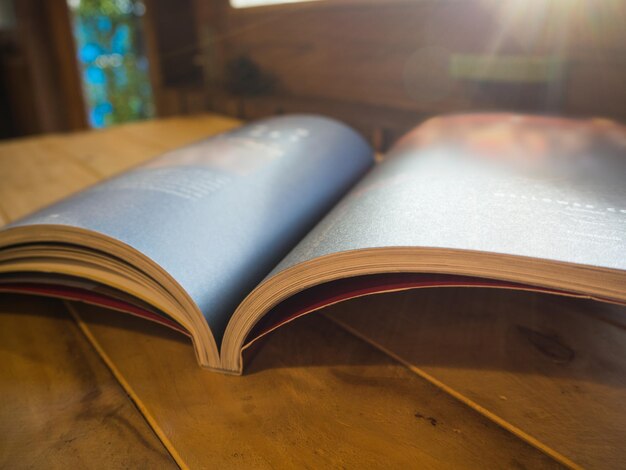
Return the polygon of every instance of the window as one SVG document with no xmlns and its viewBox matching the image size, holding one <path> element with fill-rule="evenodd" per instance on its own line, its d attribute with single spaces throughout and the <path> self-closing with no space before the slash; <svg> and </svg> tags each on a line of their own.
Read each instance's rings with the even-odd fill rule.
<svg viewBox="0 0 626 470">
<path fill-rule="evenodd" d="M 139 0 L 67 0 L 71 13 L 80 69 L 89 121 L 93 127 L 104 127 L 108 125 L 152 117 L 154 113 L 154 107 L 147 60 L 145 53 L 141 17 L 145 12 L 145 5 Z"/>
<path fill-rule="evenodd" d="M 318 0 L 230 0 L 230 5 L 234 8 L 243 8 L 259 6 L 273 5 L 280 4 L 297 3 L 315 1 L 320 1 Z"/>
</svg>

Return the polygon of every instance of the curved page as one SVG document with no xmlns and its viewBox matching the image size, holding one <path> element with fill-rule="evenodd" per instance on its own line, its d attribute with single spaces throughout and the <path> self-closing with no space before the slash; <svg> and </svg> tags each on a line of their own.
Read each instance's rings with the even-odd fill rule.
<svg viewBox="0 0 626 470">
<path fill-rule="evenodd" d="M 312 116 L 292 116 L 267 119 L 168 153 L 134 170 L 112 179 L 48 208 L 13 225 L 67 225 L 100 233 L 120 241 L 143 253 L 167 271 L 186 291 L 204 314 L 218 345 L 230 316 L 241 301 L 373 163 L 373 152 L 362 138 L 348 127 L 329 119 Z"/>
<path fill-rule="evenodd" d="M 344 199 L 290 254 L 275 270 L 274 274 L 300 263 L 331 254 L 353 250 L 395 247 L 439 248 L 518 256 L 626 271 L 626 133 L 623 127 L 607 121 L 578 121 L 546 117 L 497 114 L 443 117 L 430 120 L 405 137 L 391 154 L 352 190 Z"/>
</svg>

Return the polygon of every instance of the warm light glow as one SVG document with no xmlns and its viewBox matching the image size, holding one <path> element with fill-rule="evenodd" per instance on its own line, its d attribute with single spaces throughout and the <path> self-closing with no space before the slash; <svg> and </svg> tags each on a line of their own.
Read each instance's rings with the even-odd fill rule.
<svg viewBox="0 0 626 470">
<path fill-rule="evenodd" d="M 320 1 L 318 0 L 230 0 L 230 5 L 234 8 L 242 8 L 262 6 L 293 3 L 300 3 L 305 2 Z"/>
</svg>

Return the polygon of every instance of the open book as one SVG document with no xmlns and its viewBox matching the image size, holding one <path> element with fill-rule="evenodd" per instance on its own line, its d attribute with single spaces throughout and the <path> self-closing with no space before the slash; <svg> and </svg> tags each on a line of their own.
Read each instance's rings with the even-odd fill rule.
<svg viewBox="0 0 626 470">
<path fill-rule="evenodd" d="M 302 315 L 349 298 L 376 293 L 431 286 L 478 286 L 536 290 L 626 304 L 626 130 L 618 124 L 601 120 L 578 121 L 555 118 L 506 114 L 478 114 L 434 118 L 407 134 L 379 164 L 365 140 L 344 124 L 323 117 L 298 115 L 266 119 L 168 153 L 6 227 L 0 231 L 0 291 L 48 295 L 106 306 L 157 321 L 190 336 L 201 366 L 233 373 L 242 373 L 242 351 L 275 328 Z"/>
</svg>

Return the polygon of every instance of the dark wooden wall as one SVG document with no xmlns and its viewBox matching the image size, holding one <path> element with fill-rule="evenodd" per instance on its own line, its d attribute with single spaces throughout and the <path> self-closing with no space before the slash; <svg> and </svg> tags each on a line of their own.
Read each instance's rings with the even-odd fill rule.
<svg viewBox="0 0 626 470">
<path fill-rule="evenodd" d="M 0 138 L 13 137 L 37 133 L 75 130 L 87 127 L 84 104 L 68 10 L 65 0 L 22 0 L 11 3 L 5 1 L 5 8 L 13 4 L 13 21 L 0 30 Z"/>
<path fill-rule="evenodd" d="M 298 111 L 322 112 L 349 121 L 383 146 L 419 121 L 434 114 L 470 110 L 515 110 L 535 112 L 551 112 L 577 116 L 598 115 L 620 119 L 626 119 L 626 2 L 582 0 L 551 2 L 535 0 L 389 0 L 330 0 L 298 4 L 241 9 L 232 9 L 225 0 L 195 0 L 195 18 L 198 42 L 195 66 L 205 68 L 205 88 L 181 91 L 178 111 L 205 107 L 245 118 L 254 118 L 269 114 Z M 513 57 L 556 61 L 558 70 L 545 80 L 528 79 L 533 63 L 521 66 L 518 77 L 489 76 L 489 69 L 478 79 L 454 70 L 454 62 L 468 57 L 495 58 L 493 69 L 499 69 L 498 60 Z"/>
<path fill-rule="evenodd" d="M 231 8 L 227 0 L 145 0 L 147 12 L 144 18 L 152 81 L 159 115 L 188 114 L 211 110 L 246 119 L 287 112 L 315 112 L 337 117 L 357 127 L 382 150 L 422 119 L 436 114 L 472 110 L 509 110 L 584 116 L 603 116 L 626 121 L 626 1 L 618 0 L 335 0 L 242 9 Z M 0 95 L 2 136 L 11 135 L 11 125 L 26 133 L 76 129 L 87 126 L 65 0 L 23 0 L 15 2 L 18 27 L 13 31 L 0 31 Z M 536 60 L 555 64 L 553 72 L 540 81 L 535 74 Z M 514 73 L 501 75 L 510 60 L 518 61 Z M 482 69 L 476 70 L 476 61 L 483 62 Z"/>
</svg>

